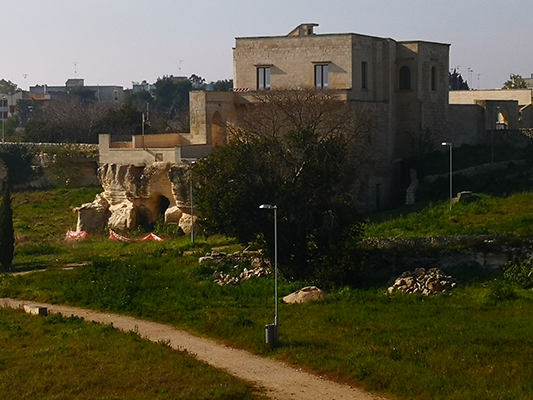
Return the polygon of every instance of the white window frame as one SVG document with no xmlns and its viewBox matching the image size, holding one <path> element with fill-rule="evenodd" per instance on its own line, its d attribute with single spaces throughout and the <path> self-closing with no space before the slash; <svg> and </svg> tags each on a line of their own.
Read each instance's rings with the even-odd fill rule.
<svg viewBox="0 0 533 400">
<path fill-rule="evenodd" d="M 315 64 L 314 67 L 315 83 L 315 87 L 318 89 L 328 89 L 329 87 L 329 64 L 325 63 L 321 64 Z"/>
<path fill-rule="evenodd" d="M 270 90 L 271 86 L 271 67 L 267 66 L 259 66 L 261 67 L 257 67 L 257 90 L 262 91 L 266 90 Z"/>
</svg>

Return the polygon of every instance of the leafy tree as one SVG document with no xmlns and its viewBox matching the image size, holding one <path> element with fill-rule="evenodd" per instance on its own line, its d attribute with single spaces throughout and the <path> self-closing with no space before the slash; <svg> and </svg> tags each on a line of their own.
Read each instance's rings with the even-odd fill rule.
<svg viewBox="0 0 533 400">
<path fill-rule="evenodd" d="M 13 220 L 13 216 L 10 191 L 7 182 L 4 182 L 2 189 L 2 199 L 0 205 L 0 264 L 3 271 L 9 271 L 13 262 L 15 242 Z"/>
<path fill-rule="evenodd" d="M 171 76 L 166 76 L 158 79 L 155 84 L 155 107 L 162 111 L 167 111 L 170 117 L 174 117 L 181 112 L 189 108 L 189 92 L 192 87 L 191 81 L 187 79 L 178 79 Z"/>
<path fill-rule="evenodd" d="M 18 86 L 14 83 L 10 81 L 5 81 L 7 80 L 3 79 L 1 80 L 0 81 L 0 93 L 7 94 L 13 93 L 17 90 Z"/>
<path fill-rule="evenodd" d="M 76 86 L 70 90 L 70 95 L 77 97 L 82 103 L 87 104 L 91 103 L 97 100 L 95 96 L 96 92 L 86 87 L 80 86 Z"/>
<path fill-rule="evenodd" d="M 20 124 L 20 119 L 18 115 L 19 114 L 14 114 L 10 116 L 9 116 L 7 120 L 5 122 L 5 133 L 6 137 L 10 137 L 14 135 L 16 131 L 16 129 Z"/>
<path fill-rule="evenodd" d="M 454 69 L 452 73 L 449 74 L 449 86 L 450 90 L 470 90 L 470 88 L 467 81 L 463 80 L 463 78 L 461 74 L 455 69 Z"/>
<path fill-rule="evenodd" d="M 23 182 L 31 175 L 32 169 L 31 171 L 32 160 L 35 155 L 35 151 L 31 147 L 18 143 L 7 143 L 0 147 L 0 158 L 6 167 L 9 173 L 8 174 L 7 181 L 10 186 Z"/>
<path fill-rule="evenodd" d="M 215 82 L 211 82 L 212 88 L 213 86 L 213 91 L 229 91 L 233 89 L 233 81 L 234 80 L 231 79 L 227 80 L 218 80 Z"/>
<path fill-rule="evenodd" d="M 189 78 L 190 83 L 191 81 L 192 87 L 192 88 L 196 89 L 200 89 L 205 87 L 206 81 L 205 79 L 195 74 L 192 74 Z"/>
<path fill-rule="evenodd" d="M 140 110 L 146 110 L 146 104 L 152 104 L 154 99 L 149 91 L 140 91 L 135 93 L 131 93 L 130 94 L 131 90 L 126 92 L 125 99 L 125 103 L 130 105 Z"/>
<path fill-rule="evenodd" d="M 262 234 L 271 251 L 274 247 L 273 238 L 272 215 L 258 208 L 261 203 L 276 204 L 278 219 L 278 258 L 281 270 L 287 278 L 313 279 L 328 283 L 353 283 L 354 273 L 359 263 L 355 245 L 362 232 L 362 216 L 356 204 L 356 176 L 363 160 L 376 155 L 368 141 L 360 139 L 372 131 L 372 115 L 358 105 L 337 100 L 328 91 L 302 90 L 286 90 L 260 94 L 255 102 L 239 115 L 239 128 L 231 131 L 228 145 L 217 149 L 207 159 L 201 160 L 194 166 L 195 202 L 202 216 L 202 223 L 207 232 L 217 232 L 235 237 L 242 242 L 250 242 Z"/>
<path fill-rule="evenodd" d="M 508 80 L 503 84 L 502 89 L 527 89 L 528 87 L 527 83 L 520 74 L 511 74 L 509 80 Z"/>
<path fill-rule="evenodd" d="M 103 118 L 99 122 L 99 131 L 117 134 L 130 135 L 141 134 L 142 128 L 142 113 L 133 104 L 125 103 L 120 107 L 109 109 Z"/>
</svg>

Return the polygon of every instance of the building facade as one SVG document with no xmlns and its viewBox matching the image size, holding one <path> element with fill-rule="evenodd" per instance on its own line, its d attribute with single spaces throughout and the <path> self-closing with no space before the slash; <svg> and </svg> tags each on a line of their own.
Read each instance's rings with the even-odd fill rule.
<svg viewBox="0 0 533 400">
<path fill-rule="evenodd" d="M 410 183 L 410 172 L 400 160 L 424 150 L 419 144 L 424 143 L 429 146 L 447 139 L 449 48 L 448 44 L 419 41 L 400 42 L 390 39 L 351 33 L 316 34 L 317 24 L 301 24 L 286 35 L 278 36 L 236 38 L 233 52 L 234 92 L 212 92 L 193 90 L 190 94 L 190 134 L 180 134 L 180 140 L 168 135 L 168 147 L 180 146 L 180 151 L 171 151 L 167 154 L 162 150 L 149 155 L 144 140 L 135 139 L 128 145 L 115 144 L 105 137 L 102 141 L 111 150 L 106 153 L 106 162 L 121 154 L 120 146 L 130 147 L 139 154 L 139 162 L 157 161 L 156 153 L 163 159 L 181 157 L 188 152 L 188 147 L 201 149 L 203 153 L 208 153 L 207 149 L 226 144 L 228 139 L 227 127 L 238 123 L 238 114 L 242 105 L 256 101 L 259 92 L 271 90 L 315 88 L 319 90 L 329 90 L 341 99 L 362 104 L 376 119 L 376 130 L 373 134 L 380 147 L 380 154 L 371 170 L 366 172 L 359 193 L 359 203 L 369 211 L 389 207 L 405 202 L 405 192 Z M 158 148 L 164 150 L 167 146 L 160 143 Z"/>
<path fill-rule="evenodd" d="M 390 39 L 351 33 L 327 34 L 317 34 L 315 30 L 319 24 L 301 24 L 285 36 L 249 37 L 236 38 L 233 51 L 234 79 L 234 93 L 191 93 L 191 134 L 200 136 L 214 146 L 224 144 L 227 139 L 223 127 L 235 122 L 238 104 L 253 102 L 256 95 L 260 91 L 306 88 L 326 89 L 332 91 L 345 100 L 362 103 L 376 115 L 378 140 L 382 145 L 382 154 L 387 163 L 375 166 L 374 173 L 367 177 L 360 201 L 364 207 L 371 210 L 391 206 L 405 198 L 405 190 L 409 184 L 409 171 L 404 171 L 399 160 L 425 150 L 420 148 L 421 142 L 429 146 L 448 138 L 448 98 L 449 44 L 421 41 L 400 42 Z"/>
<path fill-rule="evenodd" d="M 489 137 L 493 141 L 493 131 L 510 131 L 533 130 L 533 89 L 496 89 L 494 90 L 484 90 L 450 91 L 449 98 L 449 122 L 451 134 L 451 140 L 455 146 L 484 144 L 488 144 Z"/>
</svg>

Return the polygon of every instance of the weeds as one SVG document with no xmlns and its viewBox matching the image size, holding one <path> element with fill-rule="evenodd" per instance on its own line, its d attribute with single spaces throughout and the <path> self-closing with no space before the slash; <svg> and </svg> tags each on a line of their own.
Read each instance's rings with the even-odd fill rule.
<svg viewBox="0 0 533 400">
<path fill-rule="evenodd" d="M 135 334 L 123 334 L 107 325 L 84 322 L 81 318 L 53 314 L 47 317 L 30 316 L 16 310 L 0 309 L 0 338 L 2 345 L 0 352 L 0 393 L 3 399 L 34 399 L 39 398 L 70 399 L 120 398 L 125 399 L 157 399 L 224 398 L 255 399 L 264 397 L 249 385 L 194 359 L 187 353 L 172 351 L 166 343 L 153 344 Z"/>
</svg>

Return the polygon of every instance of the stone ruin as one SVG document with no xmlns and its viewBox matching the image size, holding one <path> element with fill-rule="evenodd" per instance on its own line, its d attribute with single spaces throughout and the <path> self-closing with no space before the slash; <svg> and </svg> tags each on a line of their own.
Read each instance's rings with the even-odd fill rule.
<svg viewBox="0 0 533 400">
<path fill-rule="evenodd" d="M 407 271 L 400 275 L 388 289 L 389 294 L 401 292 L 411 294 L 419 293 L 427 296 L 439 293 L 449 292 L 458 285 L 455 280 L 450 276 L 445 275 L 442 270 L 435 268 L 430 269 L 427 271 L 423 268 L 418 268 L 413 272 Z"/>
<path fill-rule="evenodd" d="M 159 217 L 164 218 L 164 223 L 177 224 L 188 235 L 191 231 L 192 221 L 191 217 L 190 188 L 190 167 L 184 164 L 180 165 L 169 163 L 157 162 L 152 164 L 144 166 L 117 164 L 103 164 L 98 170 L 98 179 L 103 189 L 102 193 L 98 194 L 93 202 L 84 204 L 74 209 L 78 216 L 77 231 L 85 231 L 89 233 L 99 232 L 108 227 L 120 231 L 133 231 L 139 226 L 149 226 L 155 223 Z"/>
<path fill-rule="evenodd" d="M 243 264 L 248 264 L 251 268 L 244 267 L 243 271 L 237 275 L 216 271 L 213 274 L 214 282 L 221 286 L 238 284 L 239 282 L 272 274 L 270 262 L 263 257 L 261 251 L 247 251 L 237 252 L 229 255 L 225 253 L 216 251 L 212 251 L 204 256 L 199 258 L 199 263 L 211 262 L 215 264 L 230 263 L 235 264 L 233 269 L 237 274 Z"/>
</svg>

